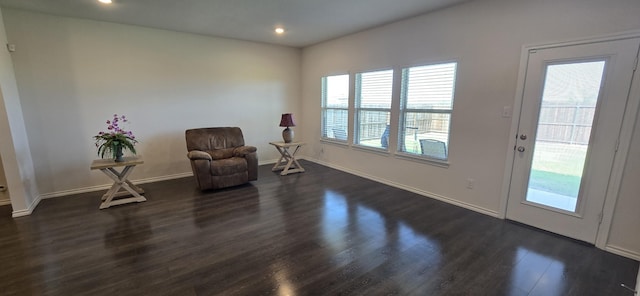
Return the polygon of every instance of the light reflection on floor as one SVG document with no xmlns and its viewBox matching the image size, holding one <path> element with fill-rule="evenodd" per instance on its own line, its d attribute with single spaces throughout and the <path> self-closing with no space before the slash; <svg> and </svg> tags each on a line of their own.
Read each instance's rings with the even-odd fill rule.
<svg viewBox="0 0 640 296">
<path fill-rule="evenodd" d="M 277 270 L 274 276 L 278 288 L 277 295 L 282 296 L 289 296 L 296 295 L 296 294 L 289 278 L 289 272 L 287 268 L 282 268 L 280 269 L 275 269 Z"/>
<path fill-rule="evenodd" d="M 391 266 L 420 262 L 421 269 L 436 270 L 441 266 L 442 256 L 438 242 L 417 231 L 406 221 L 401 221 L 384 216 L 374 209 L 355 201 L 349 201 L 341 194 L 327 189 L 324 196 L 324 206 L 322 220 L 322 236 L 325 247 L 330 247 L 337 256 L 344 256 L 344 253 L 354 253 L 350 256 L 361 259 L 360 266 L 387 264 Z M 337 262 L 341 258 L 334 258 Z M 421 272 L 415 269 L 416 274 Z M 364 241 L 368 244 L 358 243 Z"/>
<path fill-rule="evenodd" d="M 525 293 L 535 295 L 549 295 L 547 296 L 561 295 L 565 292 L 564 285 L 564 280 L 565 266 L 563 262 L 551 258 L 522 247 L 518 247 L 515 257 L 517 262 L 511 274 L 511 279 L 510 286 L 512 295 L 519 295 L 518 293 Z"/>
<path fill-rule="evenodd" d="M 418 244 L 424 244 L 428 249 L 438 250 L 437 243 L 430 240 L 424 235 L 416 233 L 406 222 L 385 220 L 384 216 L 366 206 L 359 204 L 349 204 L 343 195 L 327 189 L 324 196 L 324 205 L 322 226 L 323 236 L 326 243 L 336 250 L 345 248 L 347 241 L 354 238 L 349 237 L 348 228 L 352 226 L 349 221 L 354 221 L 358 229 L 354 232 L 365 236 L 361 239 L 373 240 L 372 247 L 377 248 L 382 247 L 387 243 L 393 243 L 401 246 L 402 250 Z M 400 233 L 396 234 L 390 235 L 390 233 Z"/>
<path fill-rule="evenodd" d="M 357 229 L 354 229 L 354 233 L 359 235 L 358 239 L 369 242 L 368 244 L 364 245 L 360 252 L 370 252 L 384 247 L 388 244 L 392 244 L 392 241 L 387 241 L 387 235 L 390 230 L 385 229 L 385 221 L 383 221 L 383 217 L 377 212 L 359 204 L 356 206 L 355 219 Z"/>
<path fill-rule="evenodd" d="M 348 207 L 344 196 L 334 192 L 327 190 L 324 197 L 324 206 L 322 224 L 323 237 L 328 245 L 335 251 L 345 250 L 347 243 L 346 231 L 345 229 L 349 223 L 347 219 L 348 217 L 347 211 Z"/>
</svg>

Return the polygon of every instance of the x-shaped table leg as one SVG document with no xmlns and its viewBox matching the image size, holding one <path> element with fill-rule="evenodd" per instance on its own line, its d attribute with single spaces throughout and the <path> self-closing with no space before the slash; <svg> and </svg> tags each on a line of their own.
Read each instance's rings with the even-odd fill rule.
<svg viewBox="0 0 640 296">
<path fill-rule="evenodd" d="M 289 152 L 288 147 L 283 147 L 275 146 L 278 151 L 282 154 L 272 169 L 272 171 L 276 171 L 282 169 L 281 175 L 286 175 L 290 173 L 304 172 L 305 171 L 299 163 L 295 157 L 296 152 L 297 153 L 301 146 L 296 146 L 292 153 Z"/>
<path fill-rule="evenodd" d="M 135 166 L 131 165 L 126 167 L 120 172 L 111 167 L 99 169 L 105 174 L 111 178 L 114 182 L 110 189 L 102 197 L 103 202 L 100 206 L 100 209 L 104 209 L 114 205 L 116 205 L 134 202 L 143 202 L 147 199 L 139 194 L 145 192 L 127 179 Z M 125 198 L 114 200 L 114 197 L 124 196 L 130 194 L 134 197 Z M 119 192 L 122 187 L 126 191 Z"/>
</svg>

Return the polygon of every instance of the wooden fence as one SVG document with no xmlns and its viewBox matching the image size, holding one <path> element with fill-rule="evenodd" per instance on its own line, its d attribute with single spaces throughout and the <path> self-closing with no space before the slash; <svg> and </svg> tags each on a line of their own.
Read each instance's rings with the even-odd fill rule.
<svg viewBox="0 0 640 296">
<path fill-rule="evenodd" d="M 537 135 L 536 141 L 543 141 L 561 143 L 587 145 L 589 141 L 595 110 L 595 106 L 542 106 L 540 112 Z"/>
</svg>

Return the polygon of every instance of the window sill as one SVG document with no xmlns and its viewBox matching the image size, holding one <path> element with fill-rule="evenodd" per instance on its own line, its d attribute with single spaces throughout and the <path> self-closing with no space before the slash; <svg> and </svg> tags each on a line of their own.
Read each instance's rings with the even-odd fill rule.
<svg viewBox="0 0 640 296">
<path fill-rule="evenodd" d="M 354 150 L 358 150 L 360 151 L 367 152 L 380 155 L 383 156 L 389 156 L 390 154 L 391 153 L 387 150 L 380 148 L 371 147 L 367 146 L 359 145 L 355 145 L 353 146 Z"/>
<path fill-rule="evenodd" d="M 320 141 L 322 143 L 334 145 L 338 146 L 342 146 L 346 148 L 349 146 L 348 142 L 346 141 L 332 139 L 326 138 L 321 138 Z"/>
<path fill-rule="evenodd" d="M 425 163 L 431 165 L 440 167 L 447 168 L 451 165 L 450 164 L 448 160 L 442 160 L 413 154 L 412 154 L 400 152 L 393 154 L 397 157 L 403 159 Z"/>
</svg>

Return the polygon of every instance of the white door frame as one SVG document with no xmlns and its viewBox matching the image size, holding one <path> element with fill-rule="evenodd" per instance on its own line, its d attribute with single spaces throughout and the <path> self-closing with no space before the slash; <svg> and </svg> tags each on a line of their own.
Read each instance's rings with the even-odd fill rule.
<svg viewBox="0 0 640 296">
<path fill-rule="evenodd" d="M 640 106 L 640 75 L 636 74 L 633 78 L 619 136 L 619 148 L 614 158 L 603 210 L 603 218 L 598 230 L 595 245 L 601 249 L 606 249 L 611 225 L 622 179 L 622 175 L 629 150 L 636 117 Z M 509 192 L 515 153 L 513 149 L 516 144 L 516 139 L 520 118 L 520 111 L 522 104 L 529 52 L 531 50 L 542 49 L 616 40 L 636 38 L 640 37 L 640 31 L 630 31 L 621 33 L 562 42 L 528 45 L 522 46 L 516 93 L 513 106 L 513 113 L 504 171 L 499 212 L 499 218 L 505 219 L 506 215 Z"/>
</svg>

